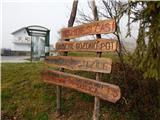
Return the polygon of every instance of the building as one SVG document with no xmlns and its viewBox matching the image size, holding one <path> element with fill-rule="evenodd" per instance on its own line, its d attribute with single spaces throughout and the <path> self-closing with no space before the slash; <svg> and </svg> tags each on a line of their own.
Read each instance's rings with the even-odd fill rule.
<svg viewBox="0 0 160 120">
<path fill-rule="evenodd" d="M 44 57 L 49 55 L 49 36 L 50 30 L 44 27 L 36 25 L 32 25 L 34 26 L 23 27 L 13 32 L 12 31 L 13 38 L 12 45 L 12 52 L 16 55 L 30 55 L 32 60 L 39 60 L 40 58 L 44 58 Z"/>
<path fill-rule="evenodd" d="M 23 27 L 11 33 L 13 36 L 12 44 L 13 42 L 12 46 L 12 50 L 15 55 L 26 55 L 30 54 L 31 48 L 31 36 L 29 36 L 26 30 L 26 27 Z"/>
</svg>

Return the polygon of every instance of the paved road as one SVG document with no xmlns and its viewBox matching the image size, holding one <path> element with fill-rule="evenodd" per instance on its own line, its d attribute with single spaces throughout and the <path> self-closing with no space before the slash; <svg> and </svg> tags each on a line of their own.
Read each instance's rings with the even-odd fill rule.
<svg viewBox="0 0 160 120">
<path fill-rule="evenodd" d="M 0 62 L 3 63 L 18 63 L 27 62 L 31 62 L 29 60 L 25 60 L 30 58 L 30 56 L 1 56 L 1 61 Z"/>
</svg>

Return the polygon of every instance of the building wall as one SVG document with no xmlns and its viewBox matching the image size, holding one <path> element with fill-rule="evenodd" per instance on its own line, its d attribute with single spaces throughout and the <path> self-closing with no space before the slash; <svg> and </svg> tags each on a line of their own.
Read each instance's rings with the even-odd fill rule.
<svg viewBox="0 0 160 120">
<path fill-rule="evenodd" d="M 14 34 L 12 43 L 13 43 L 12 51 L 30 51 L 31 49 L 31 37 L 29 36 L 28 35 L 26 30 L 24 29 L 23 29 L 19 31 Z"/>
<path fill-rule="evenodd" d="M 30 45 L 26 44 L 13 44 L 13 48 L 12 51 L 31 51 L 31 45 L 29 44 Z"/>
</svg>

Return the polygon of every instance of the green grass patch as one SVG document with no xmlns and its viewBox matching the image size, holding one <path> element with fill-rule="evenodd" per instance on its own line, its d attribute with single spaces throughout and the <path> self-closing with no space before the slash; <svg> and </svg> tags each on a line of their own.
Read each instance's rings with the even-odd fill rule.
<svg viewBox="0 0 160 120">
<path fill-rule="evenodd" d="M 1 95 L 2 107 L 1 105 L 2 113 L 2 119 L 12 119 L 16 118 L 18 120 L 51 120 L 49 119 L 60 120 L 58 119 L 65 120 L 69 119 L 72 120 L 78 119 L 85 120 L 91 120 L 92 118 L 94 98 L 93 96 L 83 93 L 67 88 L 62 87 L 62 110 L 63 114 L 60 118 L 56 118 L 54 114 L 56 110 L 56 89 L 55 85 L 44 83 L 41 77 L 41 73 L 44 68 L 44 64 L 41 62 L 35 62 L 33 63 L 2 63 L 1 84 Z M 144 81 L 141 75 L 127 67 L 126 79 L 128 80 L 128 86 L 130 91 L 125 98 L 127 100 L 121 99 L 115 104 L 105 101 L 101 100 L 101 108 L 100 119 L 103 120 L 109 119 L 110 120 L 124 119 L 127 120 L 138 120 L 144 118 L 145 120 L 158 119 L 160 114 L 159 113 L 159 104 L 160 96 L 158 92 L 160 87 L 160 82 L 152 80 L 150 81 Z M 105 82 L 115 84 L 120 86 L 123 99 L 125 91 L 126 92 L 124 88 L 125 84 L 123 78 L 124 72 L 119 69 L 115 69 L 111 74 L 102 74 L 101 79 Z M 95 72 L 77 71 L 65 70 L 65 72 L 74 74 L 93 79 L 95 79 Z M 68 55 L 77 56 L 96 56 L 96 54 L 90 53 L 71 53 Z M 110 57 L 116 62 L 118 58 L 113 54 L 102 54 L 103 57 Z M 60 69 L 55 67 L 51 67 L 51 69 Z M 140 81 L 141 83 L 141 88 L 138 87 Z"/>
<path fill-rule="evenodd" d="M 84 93 L 80 93 L 79 95 L 81 100 L 91 102 L 93 102 L 93 99 L 94 97 L 90 95 Z"/>
<path fill-rule="evenodd" d="M 41 72 L 45 66 L 41 63 L 3 63 L 2 66 L 2 77 L 1 81 L 2 85 L 2 96 L 1 94 L 2 102 L 2 110 L 4 114 L 7 114 L 7 116 L 13 116 L 19 119 L 31 120 L 35 119 L 36 120 L 47 120 L 48 118 L 46 113 L 52 111 L 52 107 L 55 107 L 55 94 L 53 86 L 49 86 L 43 82 L 42 78 L 41 77 Z M 52 91 L 49 90 L 52 89 Z"/>
</svg>

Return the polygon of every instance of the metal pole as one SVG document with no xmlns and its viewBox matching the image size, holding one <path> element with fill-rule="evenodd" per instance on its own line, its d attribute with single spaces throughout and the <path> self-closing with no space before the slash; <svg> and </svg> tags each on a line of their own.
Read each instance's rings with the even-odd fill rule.
<svg viewBox="0 0 160 120">
<path fill-rule="evenodd" d="M 49 56 L 49 45 L 50 35 L 50 31 L 48 29 L 45 39 L 45 56 Z"/>
<path fill-rule="evenodd" d="M 32 54 L 33 50 L 32 41 L 32 35 L 31 38 L 31 50 L 30 55 L 31 61 L 32 63 Z"/>
</svg>

